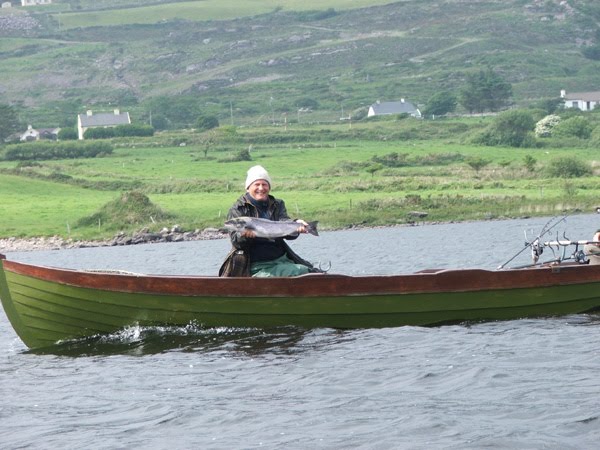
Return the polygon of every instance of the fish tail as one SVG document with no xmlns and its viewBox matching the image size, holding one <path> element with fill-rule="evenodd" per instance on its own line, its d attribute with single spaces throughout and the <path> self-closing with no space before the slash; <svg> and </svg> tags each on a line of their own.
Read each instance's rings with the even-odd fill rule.
<svg viewBox="0 0 600 450">
<path fill-rule="evenodd" d="M 308 222 L 307 231 L 309 233 L 316 236 L 319 236 L 317 229 L 317 227 L 318 221 L 314 221 L 312 222 Z"/>
</svg>

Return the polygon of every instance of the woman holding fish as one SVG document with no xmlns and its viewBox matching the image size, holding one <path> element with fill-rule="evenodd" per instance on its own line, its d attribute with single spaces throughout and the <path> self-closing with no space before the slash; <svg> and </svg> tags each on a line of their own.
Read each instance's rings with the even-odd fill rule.
<svg viewBox="0 0 600 450">
<path fill-rule="evenodd" d="M 219 275 L 225 276 L 281 277 L 302 275 L 311 272 L 320 272 L 309 263 L 294 253 L 283 239 L 296 239 L 300 233 L 309 233 L 317 235 L 316 222 L 308 223 L 301 219 L 293 220 L 288 216 L 284 201 L 270 195 L 272 184 L 269 174 L 262 166 L 258 165 L 248 169 L 245 185 L 246 191 L 234 204 L 230 209 L 225 227 L 229 231 L 233 248 L 220 270 Z"/>
</svg>

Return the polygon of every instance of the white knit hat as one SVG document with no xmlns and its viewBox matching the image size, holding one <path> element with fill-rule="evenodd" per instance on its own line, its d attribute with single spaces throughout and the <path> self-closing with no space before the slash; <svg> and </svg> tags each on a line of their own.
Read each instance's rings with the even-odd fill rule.
<svg viewBox="0 0 600 450">
<path fill-rule="evenodd" d="M 257 180 L 266 180 L 271 188 L 272 185 L 271 179 L 266 169 L 259 165 L 257 165 L 252 167 L 248 170 L 245 184 L 246 190 L 253 183 Z"/>
</svg>

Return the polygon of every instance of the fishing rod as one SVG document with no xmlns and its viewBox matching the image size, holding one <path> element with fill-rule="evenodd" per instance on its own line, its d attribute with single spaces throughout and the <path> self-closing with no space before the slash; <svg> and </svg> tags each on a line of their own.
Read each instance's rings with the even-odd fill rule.
<svg viewBox="0 0 600 450">
<path fill-rule="evenodd" d="M 543 253 L 543 246 L 540 242 L 540 239 L 561 223 L 566 221 L 568 214 L 559 219 L 557 215 L 548 220 L 536 237 L 525 242 L 525 246 L 511 258 L 496 268 L 499 270 L 505 267 L 505 266 L 516 258 L 527 249 L 531 248 L 534 265 L 539 260 L 539 256 Z M 527 240 L 527 233 L 525 230 L 525 237 Z"/>
<path fill-rule="evenodd" d="M 579 246 L 583 245 L 584 246 L 589 244 L 599 247 L 599 253 L 600 251 L 600 241 L 596 241 L 580 240 L 576 241 L 566 240 L 558 240 L 556 241 L 550 241 L 540 244 L 541 246 L 550 248 L 554 252 L 554 248 L 556 246 L 559 251 L 561 246 L 563 249 L 562 254 L 552 259 L 541 262 L 534 261 L 534 263 L 511 267 L 517 269 L 540 266 L 556 263 L 560 263 L 572 260 L 580 264 L 588 264 L 588 256 L 595 254 L 595 252 L 586 253 L 584 249 L 579 249 Z M 569 255 L 566 254 L 567 247 L 575 245 L 575 250 Z"/>
</svg>

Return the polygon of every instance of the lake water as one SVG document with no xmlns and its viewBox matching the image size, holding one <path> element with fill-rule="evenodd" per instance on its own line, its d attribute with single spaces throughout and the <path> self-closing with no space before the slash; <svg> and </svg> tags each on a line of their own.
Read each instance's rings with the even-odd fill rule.
<svg viewBox="0 0 600 450">
<path fill-rule="evenodd" d="M 31 352 L 19 341 L 2 311 L 0 321 L 0 449 L 129 449 L 482 449 L 594 449 L 600 444 L 600 314 L 435 327 L 404 327 L 354 331 L 282 329 L 277 330 L 168 328 L 133 328 L 96 341 L 65 344 L 48 353 Z M 549 219 L 535 219 L 324 232 L 320 237 L 302 236 L 291 245 L 306 259 L 332 265 L 331 272 L 351 274 L 385 274 L 444 267 L 496 268 L 524 248 L 526 230 L 532 238 Z M 230 245 L 227 240 L 7 254 L 9 259 L 74 268 L 115 269 L 158 274 L 215 274 Z M 600 225 L 599 215 L 577 215 L 554 228 L 545 241 L 565 234 L 570 239 L 589 239 Z M 510 265 L 529 263 L 529 252 L 522 252 Z"/>
</svg>

